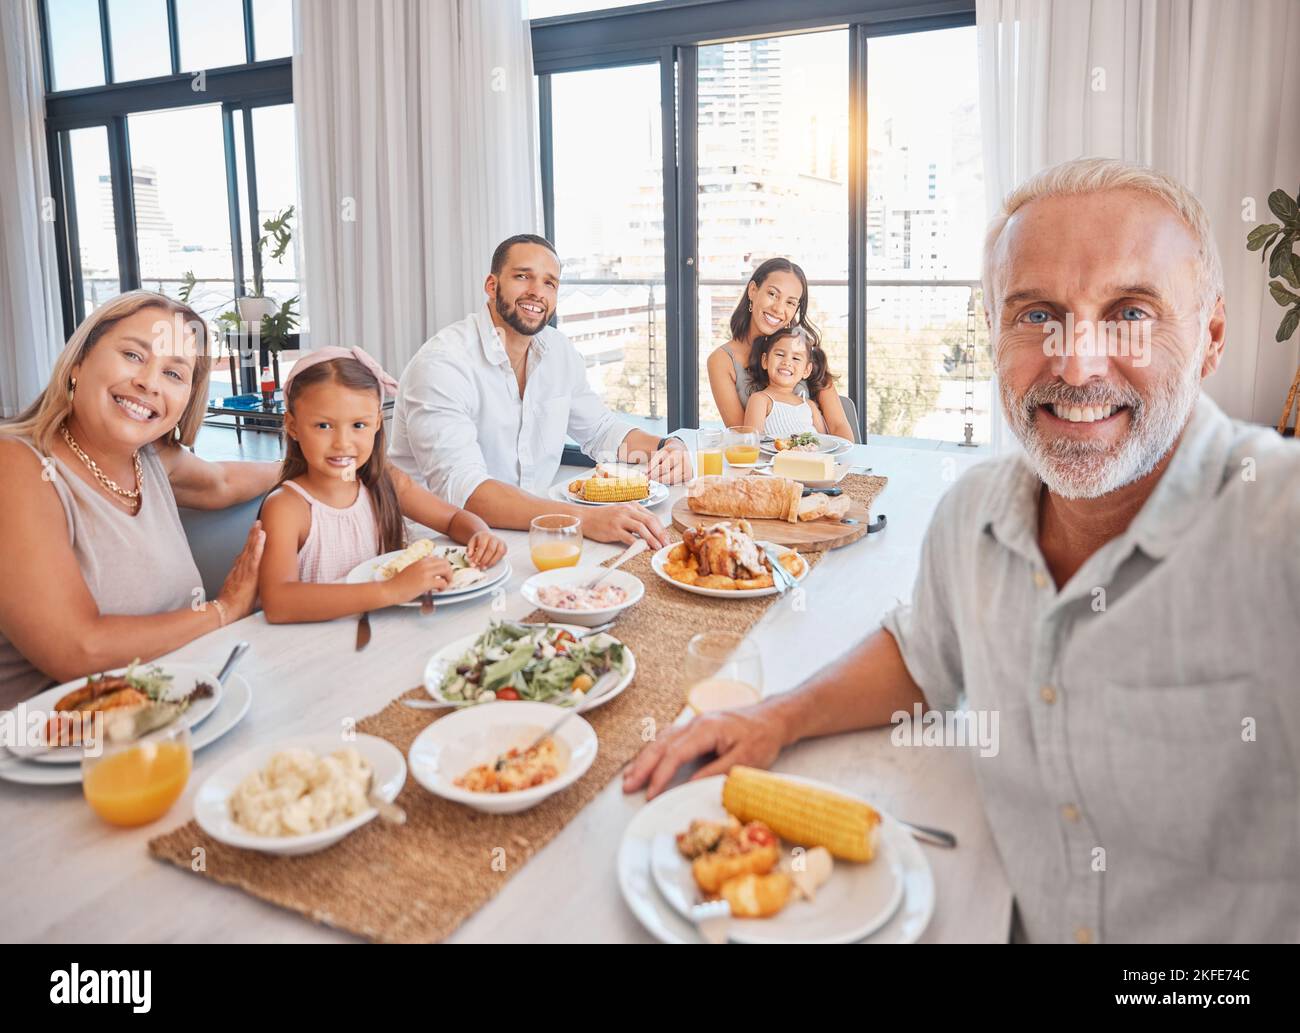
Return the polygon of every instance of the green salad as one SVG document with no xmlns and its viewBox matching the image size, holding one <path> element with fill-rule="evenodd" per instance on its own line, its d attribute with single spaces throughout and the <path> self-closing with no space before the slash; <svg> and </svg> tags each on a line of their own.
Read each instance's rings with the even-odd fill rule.
<svg viewBox="0 0 1300 1033">
<path fill-rule="evenodd" d="M 575 705 L 601 676 L 612 670 L 626 671 L 625 646 L 603 632 L 577 639 L 570 631 L 550 625 L 537 626 L 495 621 L 462 657 L 449 665 L 439 686 L 442 697 L 455 702 L 486 702 L 494 700 L 526 700 Z"/>
</svg>

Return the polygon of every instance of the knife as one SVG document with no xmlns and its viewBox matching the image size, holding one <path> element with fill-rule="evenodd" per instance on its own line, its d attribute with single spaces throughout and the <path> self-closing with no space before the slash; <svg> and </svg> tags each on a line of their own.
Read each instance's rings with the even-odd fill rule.
<svg viewBox="0 0 1300 1033">
<path fill-rule="evenodd" d="M 838 496 L 842 494 L 842 489 L 838 487 L 825 487 L 821 488 L 803 487 L 802 496 L 805 497 L 815 493 L 820 493 L 829 496 Z"/>
<path fill-rule="evenodd" d="M 371 637 L 371 631 L 368 612 L 363 612 L 359 618 L 357 628 L 356 643 L 355 647 L 356 651 L 361 651 L 369 644 Z"/>
</svg>

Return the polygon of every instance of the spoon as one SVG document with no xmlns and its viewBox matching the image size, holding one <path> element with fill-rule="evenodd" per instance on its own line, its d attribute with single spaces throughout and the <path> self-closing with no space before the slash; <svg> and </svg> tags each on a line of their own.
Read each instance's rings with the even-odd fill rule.
<svg viewBox="0 0 1300 1033">
<path fill-rule="evenodd" d="M 390 824 L 401 825 L 406 823 L 406 813 L 403 808 L 389 801 L 384 800 L 377 795 L 374 788 L 374 773 L 373 768 L 370 773 L 366 792 L 368 801 L 376 810 L 383 821 Z"/>
<path fill-rule="evenodd" d="M 612 564 L 607 567 L 594 579 L 581 587 L 586 590 L 594 589 L 610 572 L 619 568 L 626 562 L 647 549 L 647 542 L 642 538 L 638 538 L 623 551 Z"/>
</svg>

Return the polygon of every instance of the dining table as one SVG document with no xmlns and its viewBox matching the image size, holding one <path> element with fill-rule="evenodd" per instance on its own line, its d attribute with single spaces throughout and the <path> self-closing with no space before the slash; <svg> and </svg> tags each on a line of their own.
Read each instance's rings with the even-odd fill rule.
<svg viewBox="0 0 1300 1033">
<path fill-rule="evenodd" d="M 426 662 L 440 646 L 485 629 L 492 619 L 520 619 L 532 610 L 519 588 L 533 573 L 526 531 L 501 531 L 513 571 L 502 591 L 423 615 L 418 607 L 395 607 L 370 614 L 373 641 L 362 651 L 355 649 L 357 617 L 314 623 L 272 625 L 258 611 L 161 658 L 218 667 L 238 641 L 252 645 L 238 669 L 254 690 L 248 714 L 225 735 L 195 753 L 193 771 L 184 793 L 161 820 L 134 830 L 109 826 L 90 811 L 79 786 L 30 786 L 0 781 L 0 937 L 16 942 L 349 942 L 357 938 L 151 857 L 147 841 L 193 818 L 195 790 L 210 773 L 241 753 L 286 738 L 328 732 L 373 713 L 421 682 Z M 960 448 L 858 444 L 841 461 L 889 479 L 871 512 L 887 516 L 884 529 L 827 553 L 803 582 L 803 591 L 776 600 L 749 634 L 761 652 L 765 696 L 789 691 L 877 628 L 884 614 L 910 597 L 926 529 L 939 499 L 980 456 Z M 920 942 L 1007 942 L 1013 901 L 975 782 L 973 750 L 954 746 L 895 744 L 889 727 L 806 740 L 785 750 L 772 767 L 779 772 L 828 781 L 907 822 L 946 829 L 958 839 L 955 849 L 921 845 L 934 877 L 934 911 Z M 644 792 L 625 794 L 617 776 L 450 937 L 448 942 L 653 942 L 621 895 L 615 863 L 625 828 L 646 802 Z M 621 546 L 587 540 L 580 565 L 593 567 L 617 554 Z M 654 511 L 665 526 L 684 487 L 678 484 Z M 581 471 L 564 466 L 556 482 Z"/>
</svg>

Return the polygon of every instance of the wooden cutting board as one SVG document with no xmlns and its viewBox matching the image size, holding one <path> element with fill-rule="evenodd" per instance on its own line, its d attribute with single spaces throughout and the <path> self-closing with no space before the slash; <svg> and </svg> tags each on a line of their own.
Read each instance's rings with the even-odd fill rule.
<svg viewBox="0 0 1300 1033">
<path fill-rule="evenodd" d="M 848 517 L 858 520 L 855 525 L 826 520 L 792 523 L 784 520 L 754 519 L 749 521 L 753 528 L 755 538 L 804 551 L 822 551 L 835 548 L 855 542 L 867 533 L 871 518 L 867 508 L 855 500 L 850 505 Z M 731 518 L 698 514 L 691 511 L 686 496 L 682 496 L 674 505 L 671 513 L 673 526 L 682 532 L 689 527 L 701 527 Z"/>
</svg>

